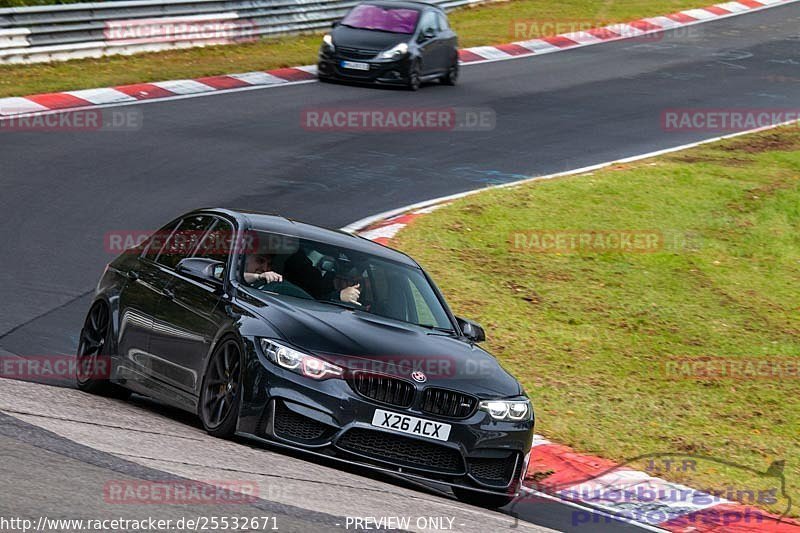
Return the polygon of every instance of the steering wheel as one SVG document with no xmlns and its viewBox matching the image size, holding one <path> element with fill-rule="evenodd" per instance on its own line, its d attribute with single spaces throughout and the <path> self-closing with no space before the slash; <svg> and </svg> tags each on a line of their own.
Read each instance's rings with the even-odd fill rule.
<svg viewBox="0 0 800 533">
<path fill-rule="evenodd" d="M 263 280 L 259 280 L 251 285 L 257 289 L 300 298 L 309 299 L 314 299 L 311 295 L 301 288 L 294 284 L 286 281 L 278 282 L 267 282 Z"/>
</svg>

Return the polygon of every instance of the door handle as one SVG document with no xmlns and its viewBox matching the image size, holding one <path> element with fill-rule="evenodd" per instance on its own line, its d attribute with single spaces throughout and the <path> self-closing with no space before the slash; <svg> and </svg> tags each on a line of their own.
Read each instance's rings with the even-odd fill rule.
<svg viewBox="0 0 800 533">
<path fill-rule="evenodd" d="M 139 279 L 139 275 L 137 272 L 133 271 L 128 271 L 127 274 L 127 276 L 130 280 L 135 281 Z"/>
<path fill-rule="evenodd" d="M 164 296 L 168 299 L 171 300 L 175 298 L 175 294 L 172 290 L 168 289 L 164 289 L 163 292 Z"/>
</svg>

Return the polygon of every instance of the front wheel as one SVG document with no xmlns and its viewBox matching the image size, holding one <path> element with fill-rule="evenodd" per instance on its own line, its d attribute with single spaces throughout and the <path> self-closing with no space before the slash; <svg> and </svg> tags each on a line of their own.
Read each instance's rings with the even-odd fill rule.
<svg viewBox="0 0 800 533">
<path fill-rule="evenodd" d="M 507 495 L 492 494 L 481 492 L 459 487 L 452 488 L 454 494 L 459 501 L 472 505 L 492 509 L 502 508 L 512 502 L 514 498 L 511 494 Z"/>
<path fill-rule="evenodd" d="M 210 435 L 223 438 L 232 436 L 235 431 L 241 402 L 242 390 L 242 353 L 238 343 L 233 337 L 225 340 L 216 348 L 211 357 L 204 378 L 200 400 L 199 414 L 204 427 Z"/>
<path fill-rule="evenodd" d="M 459 73 L 459 65 L 457 60 L 448 70 L 446 74 L 442 78 L 442 83 L 452 86 L 456 85 L 458 79 Z"/>
<path fill-rule="evenodd" d="M 408 89 L 412 91 L 416 91 L 420 89 L 421 85 L 421 81 L 419 65 L 416 61 L 411 67 L 409 73 L 408 85 Z"/>
</svg>

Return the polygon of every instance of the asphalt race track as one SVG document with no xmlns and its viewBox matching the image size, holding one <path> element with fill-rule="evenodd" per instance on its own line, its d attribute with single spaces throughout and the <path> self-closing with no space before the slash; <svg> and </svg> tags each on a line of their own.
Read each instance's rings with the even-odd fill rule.
<svg viewBox="0 0 800 533">
<path fill-rule="evenodd" d="M 800 98 L 800 5 L 795 4 L 667 32 L 658 40 L 613 42 L 544 56 L 465 66 L 458 87 L 428 86 L 417 92 L 314 83 L 118 108 L 143 114 L 141 130 L 113 132 L 0 132 L 0 179 L 3 186 L 0 258 L 0 353 L 22 356 L 73 353 L 94 285 L 112 255 L 104 247 L 104 234 L 113 231 L 154 229 L 184 210 L 209 205 L 256 209 L 336 228 L 372 214 L 430 198 L 676 146 L 726 133 L 710 131 L 664 131 L 660 113 L 673 108 L 733 108 L 790 109 Z M 452 516 L 459 531 L 497 531 L 515 524 L 509 516 L 472 507 L 386 476 L 365 477 L 340 466 L 242 442 L 219 441 L 206 436 L 193 418 L 140 398 L 125 403 L 88 396 L 75 390 L 4 380 L 0 382 L 0 515 L 68 517 L 207 515 L 276 516 L 281 531 L 343 530 L 345 516 L 417 515 Z M 477 108 L 494 112 L 497 126 L 492 131 L 363 133 L 307 131 L 300 122 L 303 109 L 373 108 Z M 259 500 L 235 509 L 108 505 L 103 500 L 103 484 L 110 479 L 162 479 L 251 479 L 261 487 Z M 572 507 L 545 503 L 524 507 L 518 529 L 577 531 Z M 639 529 L 628 524 L 594 523 L 590 531 Z"/>
</svg>

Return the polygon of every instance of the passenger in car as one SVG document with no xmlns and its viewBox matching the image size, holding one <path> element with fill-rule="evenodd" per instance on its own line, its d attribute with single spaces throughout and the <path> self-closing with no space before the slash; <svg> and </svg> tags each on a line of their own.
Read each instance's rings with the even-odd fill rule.
<svg viewBox="0 0 800 533">
<path fill-rule="evenodd" d="M 338 299 L 343 302 L 359 305 L 360 291 L 360 286 L 356 284 L 347 285 L 339 279 L 334 279 L 334 276 L 315 267 L 305 253 L 301 250 L 289 257 L 284 264 L 284 271 L 286 280 L 300 287 L 318 300 L 333 300 Z"/>
</svg>

